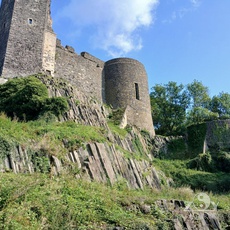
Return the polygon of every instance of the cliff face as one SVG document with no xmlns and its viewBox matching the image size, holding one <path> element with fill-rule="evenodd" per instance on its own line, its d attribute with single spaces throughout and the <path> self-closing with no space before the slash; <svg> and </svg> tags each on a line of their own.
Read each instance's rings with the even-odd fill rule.
<svg viewBox="0 0 230 230">
<path fill-rule="evenodd" d="M 44 154 L 42 157 L 47 157 L 50 173 L 54 175 L 60 174 L 71 167 L 77 169 L 77 177 L 82 177 L 100 182 L 113 184 L 120 180 L 126 180 L 130 187 L 135 188 L 142 188 L 146 185 L 150 187 L 160 189 L 161 185 L 159 177 L 156 170 L 151 164 L 151 155 L 149 155 L 148 142 L 150 139 L 145 139 L 137 129 L 133 128 L 124 138 L 110 131 L 107 120 L 110 110 L 96 101 L 95 99 L 89 98 L 76 89 L 61 80 L 53 79 L 55 78 L 40 77 L 40 80 L 47 86 L 50 97 L 56 97 L 60 96 L 68 98 L 69 107 L 69 111 L 60 118 L 61 122 L 71 120 L 79 124 L 99 127 L 103 128 L 106 133 L 107 140 L 103 143 L 85 143 L 83 147 L 69 150 L 66 147 L 66 154 L 64 158 L 60 160 L 57 156 Z M 33 156 L 40 157 L 38 153 L 42 149 L 32 149 L 26 146 L 15 145 L 0 166 L 1 171 L 7 170 L 11 170 L 16 173 L 24 172 L 28 172 L 32 173 L 36 171 L 36 164 Z M 63 140 L 64 147 L 68 141 L 69 140 Z M 134 140 L 138 140 L 138 147 Z M 143 157 L 138 157 L 141 153 Z"/>
</svg>

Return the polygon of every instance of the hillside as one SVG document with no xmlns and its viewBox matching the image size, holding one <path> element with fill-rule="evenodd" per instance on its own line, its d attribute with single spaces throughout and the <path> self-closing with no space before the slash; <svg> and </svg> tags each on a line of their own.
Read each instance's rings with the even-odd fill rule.
<svg viewBox="0 0 230 230">
<path fill-rule="evenodd" d="M 153 139 L 146 131 L 129 126 L 124 129 L 119 128 L 124 113 L 123 109 L 113 110 L 107 105 L 103 105 L 94 98 L 89 98 L 78 89 L 70 85 L 65 81 L 37 74 L 36 78 L 44 84 L 50 98 L 64 97 L 68 105 L 64 113 L 57 112 L 60 107 L 51 109 L 57 113 L 43 112 L 34 119 L 29 120 L 24 114 L 20 120 L 17 114 L 21 108 L 12 114 L 13 120 L 2 113 L 0 117 L 0 147 L 1 161 L 0 166 L 1 174 L 0 225 L 2 229 L 193 229 L 221 229 L 226 229 L 230 222 L 230 180 L 228 167 L 229 152 L 225 148 L 219 157 L 220 150 L 214 150 L 209 154 L 199 155 L 195 152 L 191 153 L 187 141 L 182 137 L 163 137 L 157 136 Z M 209 196 L 213 204 L 205 209 L 198 209 L 194 198 L 203 191 Z M 196 206 L 185 211 L 185 206 L 192 202 Z M 220 167 L 216 164 L 221 158 L 225 164 Z M 43 108 L 50 108 L 50 103 Z"/>
</svg>

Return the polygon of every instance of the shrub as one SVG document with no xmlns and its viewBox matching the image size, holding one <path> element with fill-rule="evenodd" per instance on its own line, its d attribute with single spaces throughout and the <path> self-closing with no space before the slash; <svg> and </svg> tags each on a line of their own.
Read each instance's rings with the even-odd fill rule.
<svg viewBox="0 0 230 230">
<path fill-rule="evenodd" d="M 52 113 L 56 116 L 58 117 L 68 110 L 68 103 L 66 99 L 67 98 L 60 97 L 56 97 L 54 98 L 50 98 L 46 99 L 46 101 L 44 105 L 43 110 L 44 112 L 48 112 L 48 111 Z"/>
<path fill-rule="evenodd" d="M 198 170 L 203 171 L 211 171 L 212 167 L 212 156 L 208 153 L 203 153 L 201 154 L 200 154 L 195 158 L 191 160 L 188 162 L 188 166 L 189 168 Z"/>
<path fill-rule="evenodd" d="M 0 110 L 4 112 L 12 118 L 16 116 L 21 120 L 25 119 L 30 120 L 35 119 L 40 112 L 43 106 L 45 99 L 48 98 L 48 91 L 45 85 L 41 83 L 42 82 L 35 77 L 31 76 L 26 78 L 18 78 L 12 79 L 3 85 L 0 85 Z"/>
<path fill-rule="evenodd" d="M 116 125 L 120 125 L 121 121 L 125 111 L 123 108 L 118 108 L 120 109 L 113 110 L 111 114 L 110 114 L 108 118 Z"/>
<path fill-rule="evenodd" d="M 45 85 L 38 79 L 34 76 L 30 76 L 25 78 L 15 78 L 10 80 L 6 83 L 0 86 L 0 111 L 5 112 L 8 116 L 12 118 L 16 117 L 20 120 L 33 120 L 37 119 L 39 115 L 49 111 L 58 117 L 59 116 L 68 109 L 68 104 L 66 99 L 61 97 L 53 98 L 48 98 L 48 91 Z"/>
<path fill-rule="evenodd" d="M 230 154 L 226 152 L 220 151 L 217 156 L 218 157 L 214 157 L 216 164 L 216 168 L 221 171 L 228 173 L 230 173 Z"/>
</svg>

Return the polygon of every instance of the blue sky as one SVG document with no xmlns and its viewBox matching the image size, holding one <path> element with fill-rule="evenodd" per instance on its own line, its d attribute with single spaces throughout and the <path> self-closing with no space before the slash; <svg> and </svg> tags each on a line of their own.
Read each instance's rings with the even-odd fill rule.
<svg viewBox="0 0 230 230">
<path fill-rule="evenodd" d="M 230 93 L 230 0 L 96 0 L 53 0 L 52 7 L 53 27 L 58 36 L 62 41 L 63 45 L 67 44 L 73 46 L 78 54 L 82 51 L 87 51 L 105 61 L 114 57 L 125 56 L 137 59 L 145 65 L 148 75 L 150 88 L 155 84 L 164 84 L 170 81 L 175 81 L 179 83 L 186 84 L 190 83 L 195 79 L 199 80 L 210 89 L 210 96 L 219 94 L 222 91 Z"/>
<path fill-rule="evenodd" d="M 74 47 L 77 53 L 86 51 L 99 58 L 105 61 L 115 57 L 129 57 L 137 59 L 145 65 L 148 75 L 150 88 L 156 84 L 163 84 L 173 81 L 184 84 L 190 83 L 195 79 L 200 81 L 210 89 L 210 96 L 219 94 L 222 91 L 230 93 L 230 0 L 96 0 L 52 0 L 52 14 L 54 31 L 61 40 L 63 45 L 70 45 Z"/>
</svg>

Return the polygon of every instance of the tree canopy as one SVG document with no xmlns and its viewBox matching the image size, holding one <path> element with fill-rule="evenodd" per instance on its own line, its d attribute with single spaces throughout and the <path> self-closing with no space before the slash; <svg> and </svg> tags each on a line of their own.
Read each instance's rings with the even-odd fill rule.
<svg viewBox="0 0 230 230">
<path fill-rule="evenodd" d="M 179 129 L 184 122 L 186 117 L 186 110 L 188 107 L 189 101 L 188 94 L 183 89 L 183 85 L 178 85 L 174 82 L 170 82 L 164 86 L 160 85 L 154 86 L 150 95 L 151 97 L 151 102 L 153 117 L 154 124 L 156 128 L 160 134 L 172 134 L 178 129 Z"/>
<path fill-rule="evenodd" d="M 210 97 L 208 87 L 204 86 L 200 81 L 194 80 L 193 82 L 185 86 L 171 81 L 169 83 L 162 85 L 156 84 L 151 90 L 150 96 L 151 100 L 152 114 L 154 124 L 157 134 L 166 135 L 181 134 L 184 129 L 189 125 L 196 124 L 211 120 L 227 118 L 230 118 L 230 94 L 221 92 L 218 96 Z"/>
</svg>

